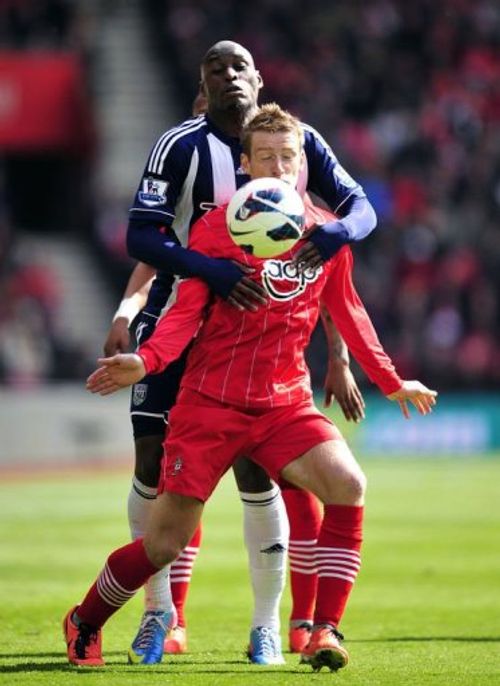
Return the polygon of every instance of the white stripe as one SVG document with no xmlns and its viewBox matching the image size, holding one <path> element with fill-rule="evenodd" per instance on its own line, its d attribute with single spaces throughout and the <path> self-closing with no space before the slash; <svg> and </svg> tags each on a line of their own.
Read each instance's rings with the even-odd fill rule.
<svg viewBox="0 0 500 686">
<path fill-rule="evenodd" d="M 189 237 L 190 223 L 193 213 L 193 188 L 199 168 L 199 153 L 197 148 L 194 148 L 189 168 L 184 181 L 181 192 L 177 200 L 175 208 L 175 218 L 172 224 L 172 228 L 183 247 L 187 246 Z"/>
<path fill-rule="evenodd" d="M 308 575 L 312 575 L 317 573 L 317 569 L 316 568 L 310 569 L 301 568 L 297 567 L 291 565 L 290 568 L 291 571 L 297 573 Z"/>
<path fill-rule="evenodd" d="M 347 563 L 342 564 L 336 563 L 327 564 L 329 563 L 317 564 L 318 571 L 331 570 L 337 570 L 349 573 L 353 573 L 357 574 L 359 572 L 360 566 Z"/>
<path fill-rule="evenodd" d="M 326 548 L 323 546 L 319 546 L 315 549 L 319 552 L 325 551 L 325 550 L 332 553 L 345 553 L 346 555 L 350 555 L 353 557 L 360 557 L 359 551 L 355 550 L 351 550 L 351 548 Z"/>
<path fill-rule="evenodd" d="M 304 540 L 300 540 L 290 539 L 289 543 L 290 547 L 295 546 L 315 546 L 317 542 L 317 539 Z"/>
<path fill-rule="evenodd" d="M 193 569 L 194 564 L 194 560 L 189 561 L 185 561 L 179 562 L 179 560 L 178 560 L 173 564 L 172 565 L 172 570 L 175 571 L 184 570 L 188 571 Z"/>
<path fill-rule="evenodd" d="M 211 157 L 214 198 L 214 203 L 219 206 L 229 201 L 236 191 L 236 182 L 233 158 L 230 147 L 212 134 L 208 133 L 207 140 Z"/>
<path fill-rule="evenodd" d="M 191 576 L 171 576 L 170 581 L 170 583 L 175 583 L 188 582 L 191 580 Z"/>
<path fill-rule="evenodd" d="M 293 564 L 305 567 L 312 567 L 312 566 L 316 567 L 317 565 L 315 558 L 307 559 L 302 558 L 302 559 L 290 556 L 290 558 L 289 556 L 291 566 Z"/>
<path fill-rule="evenodd" d="M 337 573 L 332 573 L 318 572 L 318 578 L 339 578 L 349 582 L 354 583 L 356 579 L 356 576 L 349 575 Z"/>
<path fill-rule="evenodd" d="M 314 563 L 304 563 L 297 561 L 290 561 L 290 569 L 300 571 L 304 571 L 304 573 L 312 573 L 317 571 L 317 565 Z"/>
<path fill-rule="evenodd" d="M 121 586 L 115 579 L 107 566 L 106 566 L 98 578 L 97 583 L 97 589 L 101 597 L 109 604 L 115 607 L 121 607 L 126 602 L 135 594 L 135 590 L 129 591 Z"/>
<path fill-rule="evenodd" d="M 164 133 L 157 142 L 150 156 L 148 163 L 148 171 L 158 174 L 162 174 L 164 160 L 174 143 L 183 137 L 192 133 L 207 125 L 203 116 L 201 119 L 189 120 L 181 125 Z"/>
<path fill-rule="evenodd" d="M 174 217 L 174 215 L 168 212 L 156 209 L 149 208 L 149 209 L 133 207 L 131 209 L 130 207 L 130 212 L 151 212 L 153 211 L 158 214 L 162 214 L 169 217 Z"/>
<path fill-rule="evenodd" d="M 148 171 L 152 171 L 154 167 L 154 161 L 156 158 L 156 163 L 159 154 L 164 144 L 174 135 L 185 129 L 190 128 L 197 122 L 190 119 L 179 125 L 165 131 L 157 140 L 150 154 L 148 162 Z"/>
<path fill-rule="evenodd" d="M 240 328 L 238 333 L 238 337 L 235 343 L 231 352 L 231 357 L 227 365 L 226 373 L 223 381 L 222 386 L 220 397 L 220 401 L 223 402 L 231 368 L 234 362 L 236 352 L 244 330 L 247 316 L 245 310 L 241 315 L 241 319 Z M 203 378 L 199 385 L 198 390 L 200 391 L 201 389 Z"/>
<path fill-rule="evenodd" d="M 202 121 L 197 125 L 183 131 L 169 140 L 167 144 L 161 152 L 161 156 L 159 161 L 156 165 L 155 173 L 160 174 L 162 173 L 165 160 L 168 154 L 175 143 L 179 140 L 185 136 L 194 132 L 202 128 L 206 127 L 206 122 Z"/>
<path fill-rule="evenodd" d="M 255 344 L 249 371 L 245 400 L 245 405 L 248 406 L 249 402 L 249 397 L 251 393 L 251 387 L 254 376 L 253 372 L 256 361 L 256 359 L 261 347 L 261 343 L 263 336 L 267 330 L 268 316 L 270 309 L 270 300 L 268 300 L 266 307 L 264 319 L 263 326 L 261 330 L 258 342 Z"/>
<path fill-rule="evenodd" d="M 164 418 L 164 414 L 150 413 L 137 411 L 133 411 L 129 414 L 131 414 L 131 416 L 143 416 L 159 418 Z"/>
</svg>

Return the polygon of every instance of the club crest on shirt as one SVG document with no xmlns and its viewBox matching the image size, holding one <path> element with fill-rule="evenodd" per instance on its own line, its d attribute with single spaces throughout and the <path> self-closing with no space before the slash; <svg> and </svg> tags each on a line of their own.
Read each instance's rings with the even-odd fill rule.
<svg viewBox="0 0 500 686">
<path fill-rule="evenodd" d="M 168 187 L 168 183 L 151 177 L 145 177 L 142 182 L 142 189 L 138 192 L 138 197 L 141 203 L 149 207 L 152 207 L 165 204 L 166 202 L 166 192 Z"/>
<path fill-rule="evenodd" d="M 290 300 L 304 292 L 308 284 L 314 283 L 323 272 L 323 266 L 313 269 L 309 268 L 301 272 L 291 260 L 270 259 L 265 261 L 261 275 L 263 284 L 270 297 L 275 300 L 280 301 Z"/>
<path fill-rule="evenodd" d="M 148 387 L 147 384 L 136 384 L 133 386 L 132 401 L 133 405 L 136 406 L 141 405 L 145 401 L 147 394 Z"/>
</svg>

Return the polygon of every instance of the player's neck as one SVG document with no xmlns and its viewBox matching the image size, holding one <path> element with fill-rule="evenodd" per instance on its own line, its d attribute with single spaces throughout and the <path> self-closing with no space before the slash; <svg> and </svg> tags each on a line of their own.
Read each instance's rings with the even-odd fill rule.
<svg viewBox="0 0 500 686">
<path fill-rule="evenodd" d="M 207 114 L 215 126 L 222 131 L 225 135 L 236 138 L 239 138 L 242 129 L 254 114 L 257 108 L 256 107 L 246 110 L 239 109 L 227 110 L 209 110 Z"/>
</svg>

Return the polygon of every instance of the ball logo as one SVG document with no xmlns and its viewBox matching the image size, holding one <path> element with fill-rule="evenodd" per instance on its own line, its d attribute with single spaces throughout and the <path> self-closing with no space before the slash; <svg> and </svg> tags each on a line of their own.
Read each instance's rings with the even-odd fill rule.
<svg viewBox="0 0 500 686">
<path fill-rule="evenodd" d="M 275 259 L 270 259 L 265 261 L 261 275 L 263 284 L 270 297 L 277 301 L 285 301 L 290 300 L 304 292 L 309 284 L 314 283 L 323 272 L 323 267 L 313 268 L 308 268 L 304 270 L 300 270 L 294 262 Z"/>
</svg>

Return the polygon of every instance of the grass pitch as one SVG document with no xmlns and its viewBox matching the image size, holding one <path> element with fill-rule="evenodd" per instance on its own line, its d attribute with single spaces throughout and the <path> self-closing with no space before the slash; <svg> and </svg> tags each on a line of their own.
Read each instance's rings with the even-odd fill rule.
<svg viewBox="0 0 500 686">
<path fill-rule="evenodd" d="M 196 564 L 188 609 L 190 653 L 154 667 L 133 667 L 126 665 L 126 651 L 141 611 L 141 594 L 107 623 L 104 633 L 104 653 L 108 665 L 102 670 L 70 668 L 66 663 L 60 620 L 69 607 L 79 601 L 111 550 L 128 540 L 125 512 L 129 473 L 68 474 L 55 477 L 5 481 L 0 485 L 1 531 L 0 568 L 0 683 L 63 686 L 76 684 L 209 686 L 339 684 L 362 686 L 471 686 L 500 684 L 500 459 L 462 460 L 368 460 L 364 464 L 369 486 L 363 566 L 342 625 L 351 659 L 349 666 L 337 674 L 311 672 L 310 668 L 298 665 L 298 658 L 289 654 L 284 667 L 260 668 L 248 664 L 243 655 L 251 612 L 249 586 L 241 529 L 241 510 L 231 476 L 226 477 L 205 511 L 203 547 Z M 287 589 L 282 610 L 284 630 L 290 601 Z"/>
</svg>

